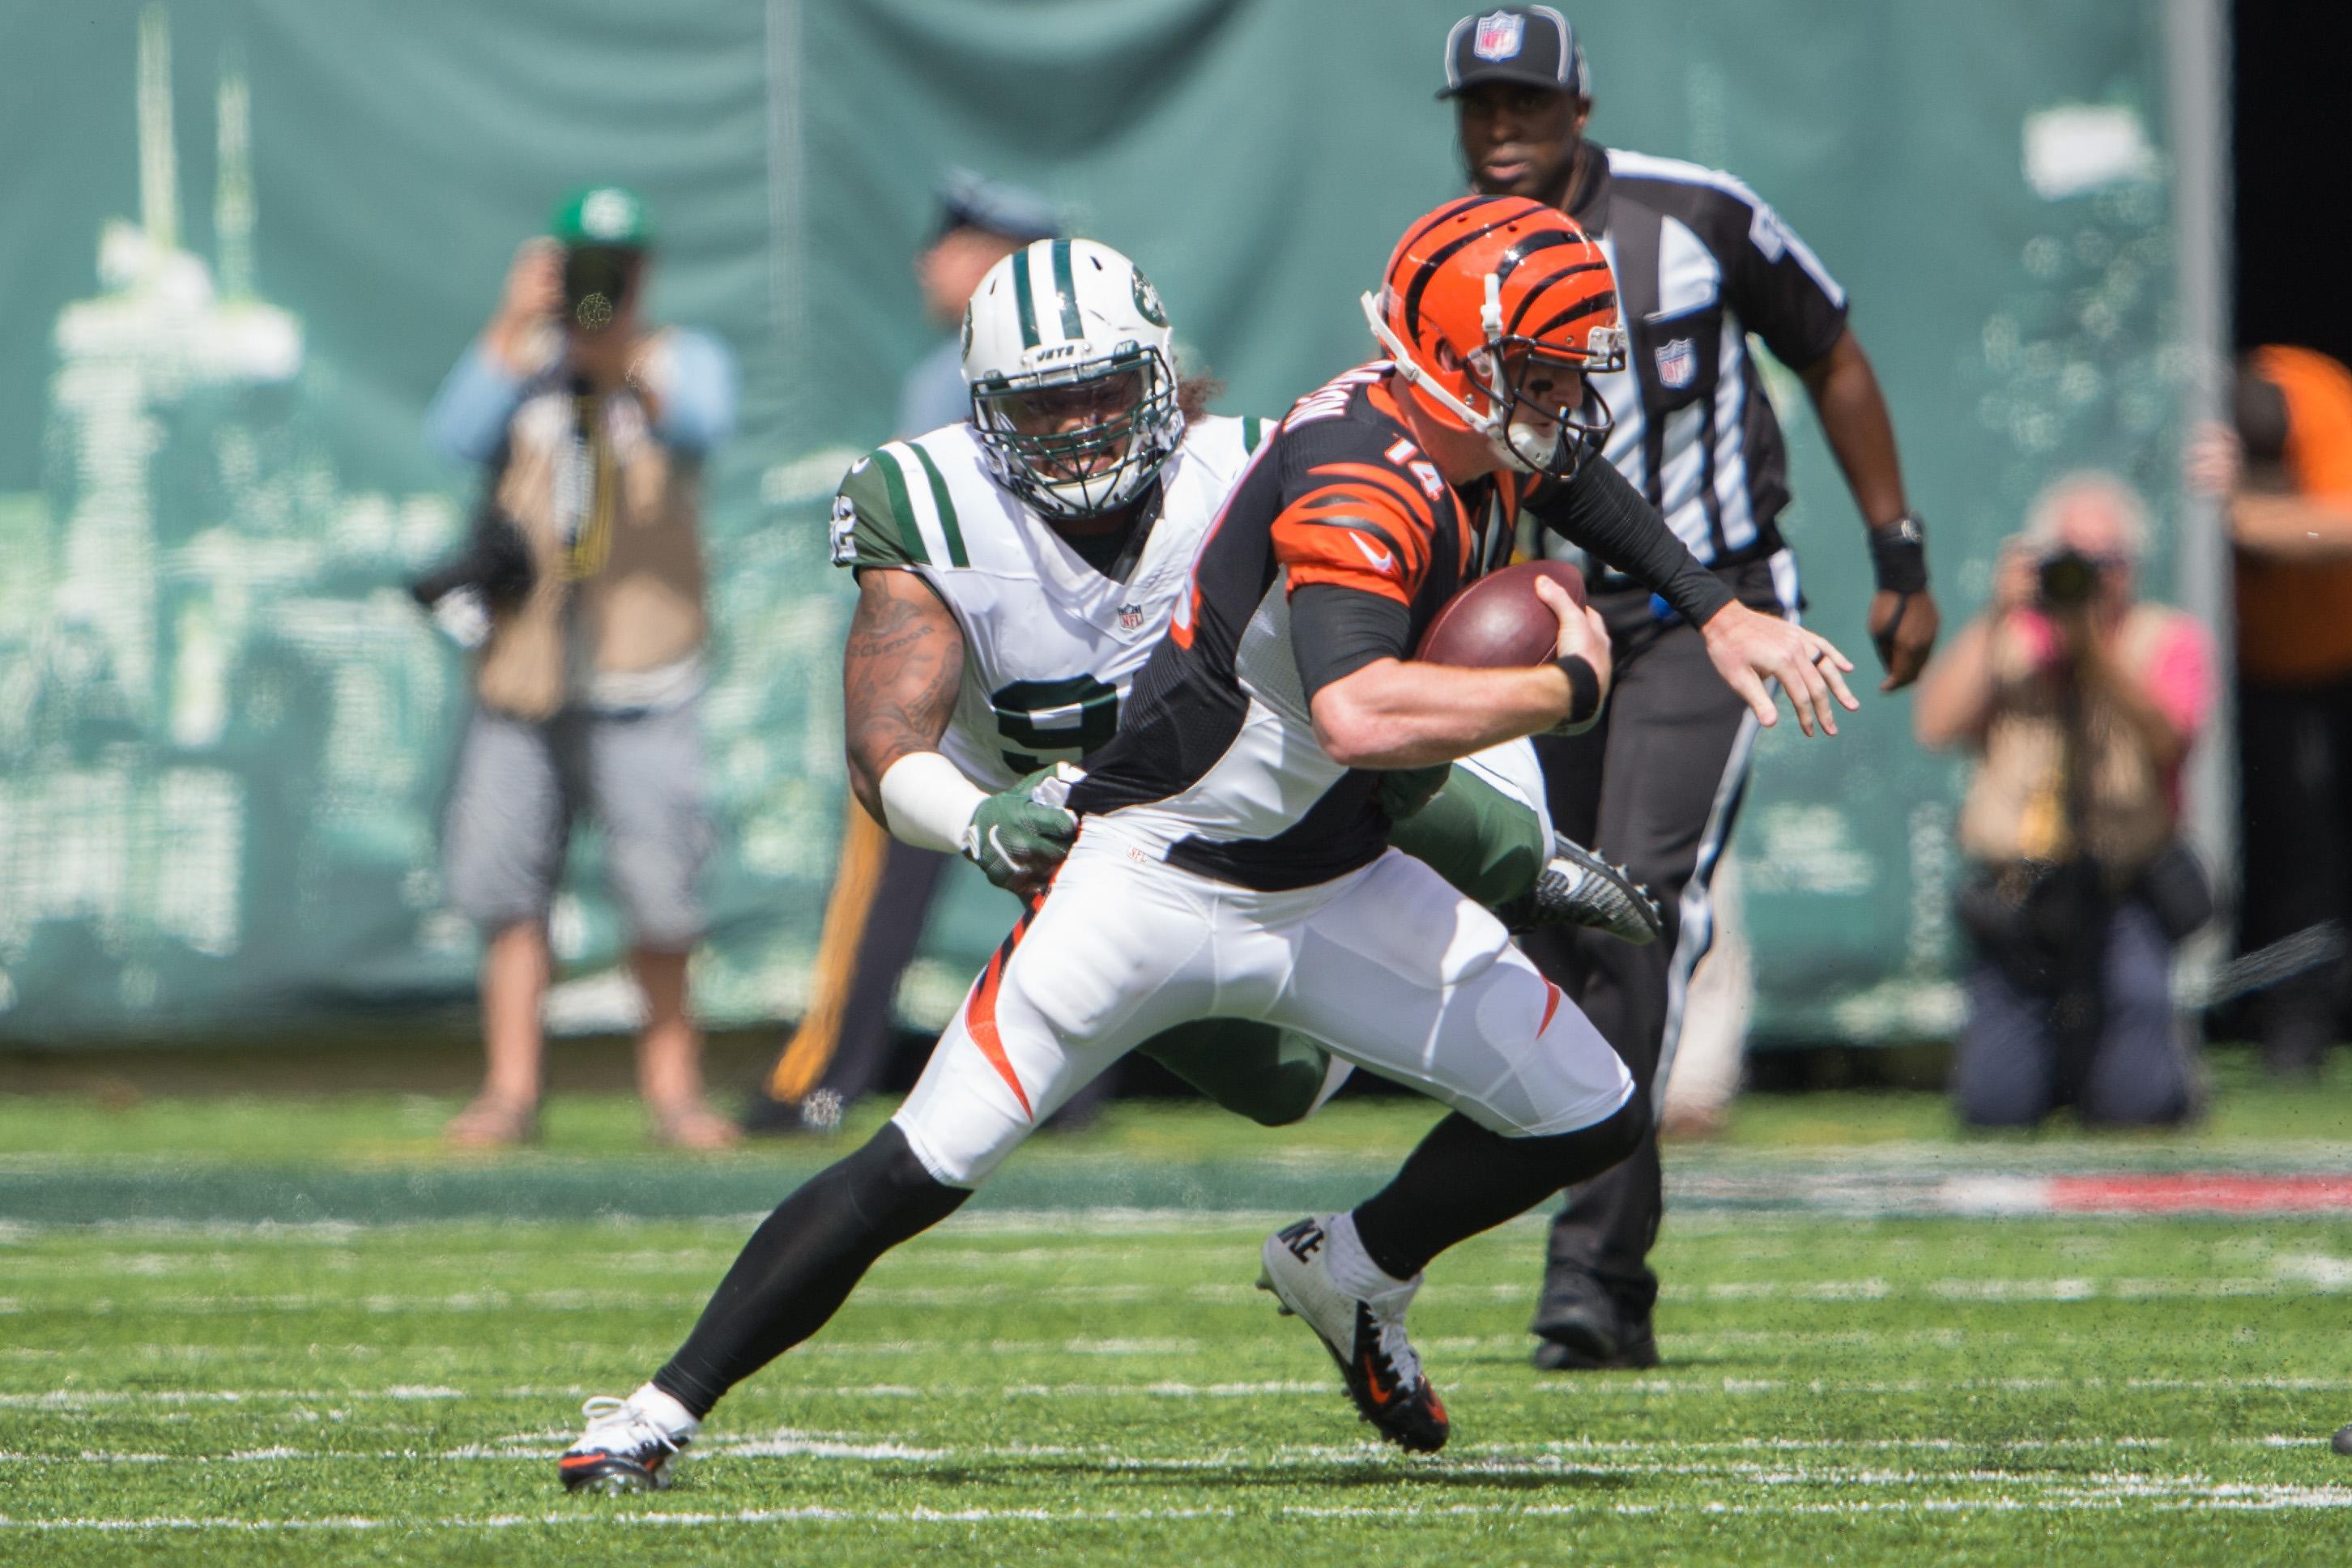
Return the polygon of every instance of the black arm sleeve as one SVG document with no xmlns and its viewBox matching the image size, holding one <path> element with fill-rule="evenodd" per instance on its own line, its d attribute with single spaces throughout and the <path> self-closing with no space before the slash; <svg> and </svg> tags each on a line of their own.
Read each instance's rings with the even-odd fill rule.
<svg viewBox="0 0 2352 1568">
<path fill-rule="evenodd" d="M 1697 561 L 1647 501 L 1612 464 L 1596 457 L 1587 460 L 1568 484 L 1545 483 L 1531 492 L 1524 505 L 1546 526 L 1657 593 L 1693 626 L 1702 626 L 1734 597 L 1722 582 Z"/>
<path fill-rule="evenodd" d="M 1381 595 L 1332 584 L 1306 584 L 1292 591 L 1289 602 L 1293 648 L 1304 691 L 1309 702 L 1322 688 L 1382 658 L 1410 658 L 1411 615 L 1408 606 Z"/>
</svg>

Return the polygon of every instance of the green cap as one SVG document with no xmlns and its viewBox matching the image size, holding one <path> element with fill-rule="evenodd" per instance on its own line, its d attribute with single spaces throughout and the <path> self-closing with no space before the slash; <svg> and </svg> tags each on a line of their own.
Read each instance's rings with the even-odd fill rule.
<svg viewBox="0 0 2352 1568">
<path fill-rule="evenodd" d="M 551 236 L 567 247 L 607 247 L 641 249 L 651 247 L 655 231 L 642 199 L 632 191 L 614 184 L 583 188 L 565 198 L 557 207 L 550 225 Z"/>
</svg>

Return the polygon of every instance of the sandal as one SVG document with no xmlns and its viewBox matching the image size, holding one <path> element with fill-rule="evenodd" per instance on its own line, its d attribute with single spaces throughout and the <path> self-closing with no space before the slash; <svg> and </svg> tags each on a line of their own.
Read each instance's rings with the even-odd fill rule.
<svg viewBox="0 0 2352 1568">
<path fill-rule="evenodd" d="M 714 1152 L 732 1148 L 740 1141 L 741 1131 L 732 1121 L 713 1111 L 698 1100 L 652 1109 L 651 1140 L 656 1146 L 692 1152 Z"/>
</svg>

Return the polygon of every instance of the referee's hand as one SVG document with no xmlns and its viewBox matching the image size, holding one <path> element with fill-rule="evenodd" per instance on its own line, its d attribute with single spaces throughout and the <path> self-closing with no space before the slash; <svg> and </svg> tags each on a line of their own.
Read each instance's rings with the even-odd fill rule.
<svg viewBox="0 0 2352 1568">
<path fill-rule="evenodd" d="M 1747 702 L 1761 725 L 1770 727 L 1778 721 L 1769 681 L 1778 681 L 1788 696 L 1803 734 L 1836 734 L 1835 706 L 1856 711 L 1860 706 L 1843 677 L 1854 667 L 1827 638 L 1776 616 L 1763 615 L 1734 602 L 1708 619 L 1701 630 L 1707 652 L 1719 676 Z"/>
</svg>

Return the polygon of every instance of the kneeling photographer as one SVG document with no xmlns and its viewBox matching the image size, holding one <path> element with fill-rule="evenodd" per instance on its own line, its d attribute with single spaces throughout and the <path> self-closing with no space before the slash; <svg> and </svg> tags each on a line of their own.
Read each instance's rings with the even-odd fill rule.
<svg viewBox="0 0 2352 1568">
<path fill-rule="evenodd" d="M 1931 666 L 1919 688 L 1914 722 L 1922 743 L 1935 750 L 1967 745 L 1979 758 L 1961 808 L 1960 839 L 1970 862 L 1958 912 L 1974 950 L 1967 982 L 1968 1016 L 1952 1081 L 1962 1119 L 1978 1126 L 2029 1126 L 2071 1104 L 2087 1123 L 2143 1124 L 2179 1121 L 2194 1100 L 2186 1032 L 2169 997 L 2173 947 L 2211 917 L 2210 889 L 2179 832 L 2181 766 L 2211 706 L 2212 658 L 2206 632 L 2183 612 L 2136 600 L 2136 574 L 2146 543 L 2145 508 L 2119 479 L 2090 471 L 2058 479 L 2036 500 L 2025 533 L 2004 543 L 1990 605 Z"/>
</svg>

